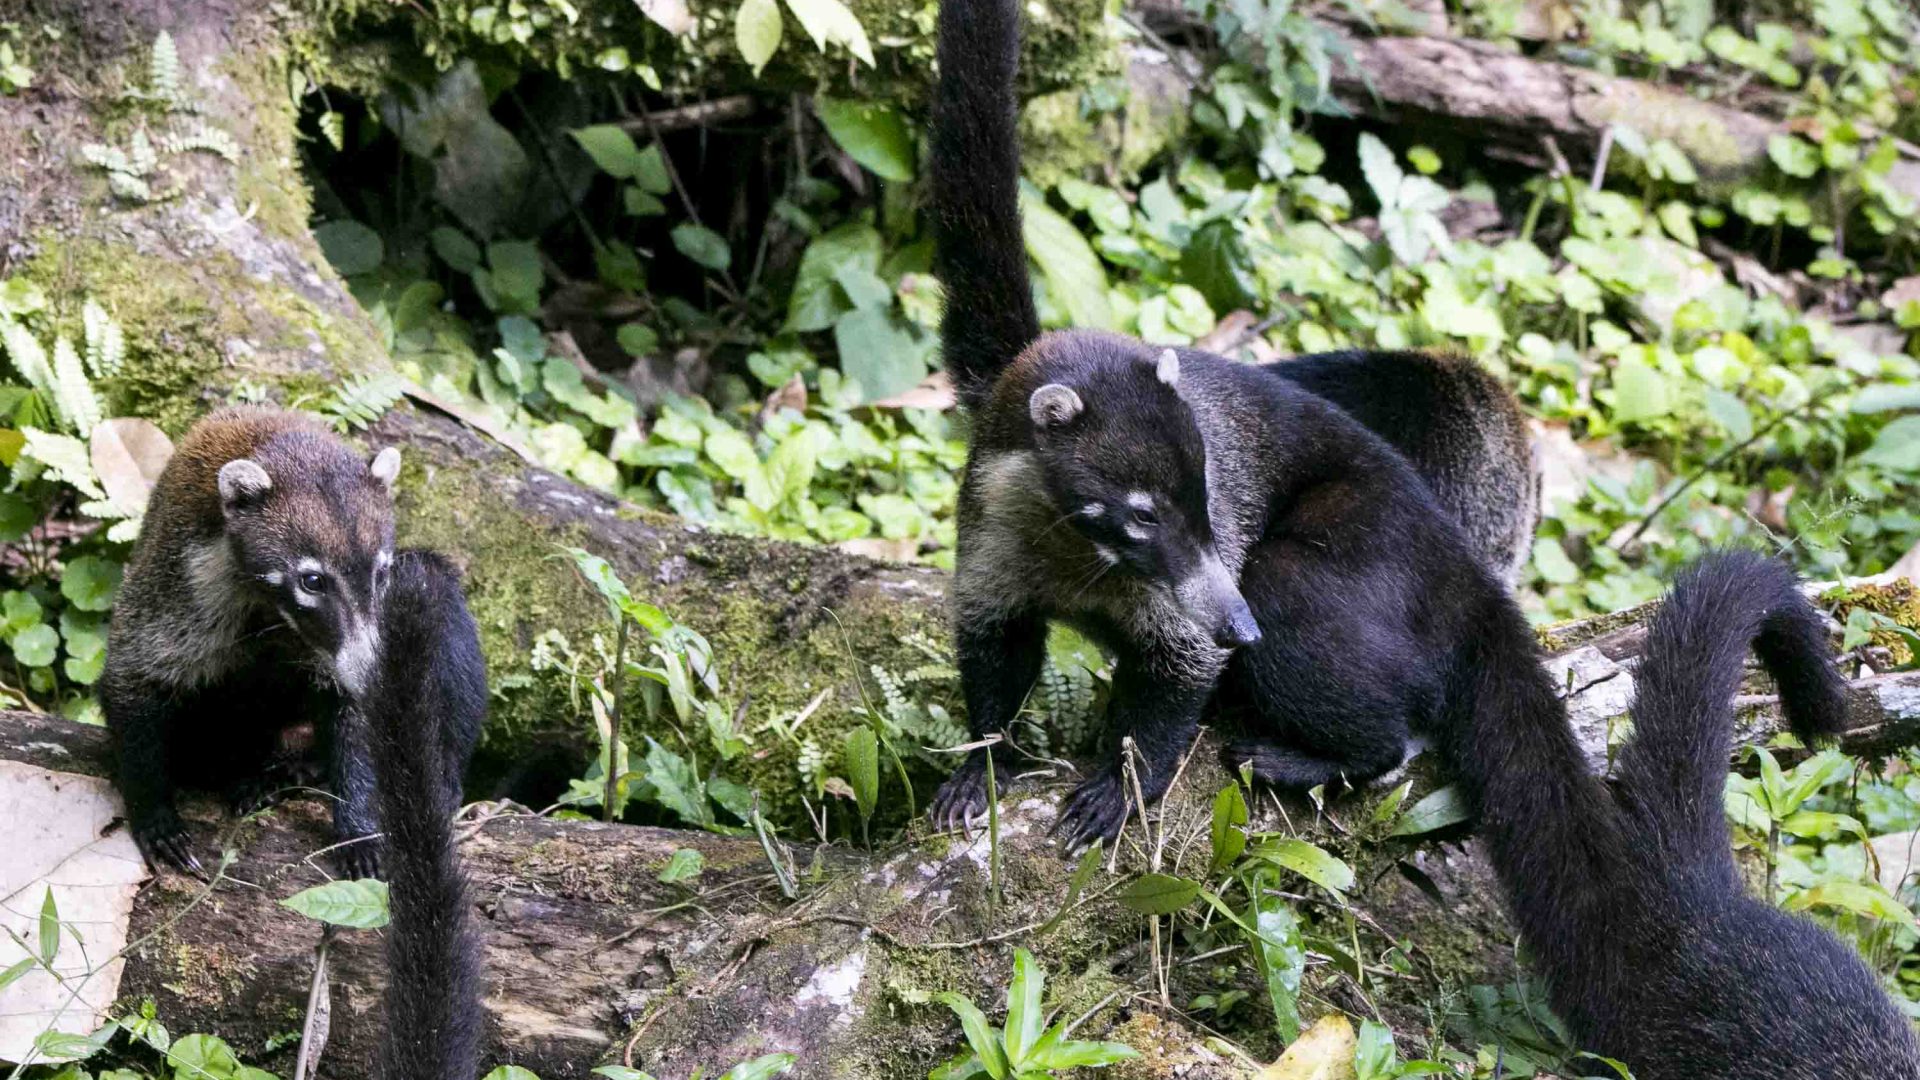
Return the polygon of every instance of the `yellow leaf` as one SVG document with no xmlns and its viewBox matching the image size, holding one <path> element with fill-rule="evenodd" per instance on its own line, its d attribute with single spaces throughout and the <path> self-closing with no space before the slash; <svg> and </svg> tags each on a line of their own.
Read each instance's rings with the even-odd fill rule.
<svg viewBox="0 0 1920 1080">
<path fill-rule="evenodd" d="M 1289 1047 L 1276 1062 L 1258 1072 L 1254 1080 L 1355 1080 L 1353 1061 L 1358 1039 L 1352 1025 L 1343 1015 L 1331 1014 L 1320 1019 Z"/>
</svg>

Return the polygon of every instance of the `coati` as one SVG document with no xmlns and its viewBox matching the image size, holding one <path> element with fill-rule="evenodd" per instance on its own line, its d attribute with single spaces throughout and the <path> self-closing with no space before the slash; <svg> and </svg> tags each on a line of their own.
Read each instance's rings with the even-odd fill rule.
<svg viewBox="0 0 1920 1080">
<path fill-rule="evenodd" d="M 310 728 L 328 759 L 340 866 L 353 877 L 376 874 L 374 782 L 362 717 L 351 701 L 370 677 L 379 647 L 380 607 L 394 561 L 392 489 L 401 463 L 396 448 L 363 459 L 314 417 L 270 406 L 236 406 L 214 412 L 191 428 L 157 482 L 112 615 L 100 696 L 117 749 L 119 782 L 134 838 L 147 858 L 195 874 L 202 870 L 173 804 L 177 784 L 225 789 L 238 810 L 257 799 L 267 770 Z"/>
<path fill-rule="evenodd" d="M 461 775 L 486 715 L 489 688 L 475 624 L 466 607 L 456 572 L 439 555 L 404 549 L 397 554 L 382 607 L 380 655 L 360 703 L 370 737 L 385 852 L 383 868 L 389 880 L 391 921 L 385 935 L 389 975 L 379 1074 L 384 1080 L 445 1080 L 480 1074 L 482 1029 L 480 961 L 451 823 L 461 803 Z"/>
<path fill-rule="evenodd" d="M 937 271 L 945 287 L 944 361 L 973 420 L 968 467 L 961 489 L 954 601 L 956 656 L 974 734 L 1002 730 L 1013 718 L 1041 665 L 1047 619 L 1073 621 L 1116 655 L 1112 726 L 1135 739 L 1146 798 L 1157 799 L 1210 698 L 1241 704 L 1256 734 L 1232 749 L 1267 781 L 1295 788 L 1374 777 L 1402 763 L 1413 732 L 1429 727 L 1440 704 L 1441 670 L 1464 629 L 1452 615 L 1486 592 L 1501 596 L 1528 548 L 1538 497 L 1525 430 L 1513 398 L 1470 362 L 1405 353 L 1335 353 L 1259 367 L 1087 330 L 1040 334 L 1021 237 L 1014 90 L 1020 30 L 1016 0 L 947 0 L 940 8 L 930 167 Z M 1071 795 L 1060 821 L 1071 843 L 1115 835 L 1128 809 L 1116 763 Z M 983 752 L 975 752 L 945 785 L 931 807 L 936 823 L 961 826 L 985 807 Z"/>
<path fill-rule="evenodd" d="M 1612 789 L 1588 771 L 1550 677 L 1536 664 L 1527 627 L 1508 617 L 1509 602 L 1490 595 L 1478 600 L 1481 633 L 1464 637 L 1451 669 L 1445 736 L 1459 781 L 1479 814 L 1479 830 L 1551 1004 L 1583 1049 L 1624 1061 L 1641 1080 L 1897 1080 L 1920 1078 L 1920 1052 L 1911 1026 L 1853 950 L 1818 926 L 1745 895 L 1731 850 L 1721 797 L 1731 748 L 1732 707 L 1749 641 L 1775 681 L 1790 727 L 1808 743 L 1841 733 L 1846 719 L 1844 684 L 1829 657 L 1824 623 L 1783 564 L 1748 552 L 1706 557 L 1682 575 L 1650 624 L 1631 711 L 1635 734 L 1620 752 Z"/>
</svg>

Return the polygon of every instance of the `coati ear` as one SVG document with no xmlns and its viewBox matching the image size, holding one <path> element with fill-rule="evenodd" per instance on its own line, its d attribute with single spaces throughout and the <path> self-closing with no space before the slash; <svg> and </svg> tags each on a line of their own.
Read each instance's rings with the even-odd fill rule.
<svg viewBox="0 0 1920 1080">
<path fill-rule="evenodd" d="M 1180 370 L 1180 364 L 1178 356 L 1174 350 L 1169 348 L 1162 351 L 1156 359 L 1155 366 L 1156 377 L 1163 383 L 1170 387 L 1177 387 Z"/>
<path fill-rule="evenodd" d="M 217 475 L 217 484 L 224 507 L 231 508 L 257 500 L 272 489 L 272 480 L 263 467 L 249 459 L 242 458 L 231 461 L 222 466 Z"/>
<path fill-rule="evenodd" d="M 390 495 L 400 471 L 401 463 L 400 450 L 396 447 L 387 447 L 376 453 L 369 466 L 369 475 L 378 480 Z"/>
<path fill-rule="evenodd" d="M 1072 421 L 1085 409 L 1082 399 L 1073 389 L 1061 384 L 1052 383 L 1041 386 L 1030 397 L 1030 414 L 1034 424 L 1042 429 L 1062 427 Z"/>
</svg>

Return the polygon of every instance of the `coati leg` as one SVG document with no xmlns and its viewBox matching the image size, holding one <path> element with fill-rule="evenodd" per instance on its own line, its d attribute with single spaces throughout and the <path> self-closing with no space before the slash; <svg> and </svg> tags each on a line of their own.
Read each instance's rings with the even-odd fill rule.
<svg viewBox="0 0 1920 1080">
<path fill-rule="evenodd" d="M 179 712 L 179 703 L 170 688 L 148 685 L 124 685 L 118 680 L 103 681 L 101 691 L 114 720 L 117 784 L 121 792 L 132 837 L 146 858 L 200 877 L 205 872 L 192 850 L 191 840 L 175 808 L 175 786 L 169 749 L 175 744 L 170 735 Z"/>
<path fill-rule="evenodd" d="M 968 711 L 970 730 L 974 742 L 1003 731 L 1012 723 L 1039 674 L 1045 653 L 1046 621 L 1027 614 L 1003 615 L 996 619 L 981 619 L 963 613 L 957 624 L 956 661 Z M 986 750 L 974 750 L 938 791 L 929 810 L 930 820 L 941 830 L 968 829 L 972 818 L 986 811 Z"/>
<path fill-rule="evenodd" d="M 1199 719 L 1212 690 L 1212 681 L 1168 678 L 1148 662 L 1124 660 L 1115 666 L 1110 722 L 1113 732 L 1134 742 L 1133 760 L 1141 795 L 1148 804 L 1156 802 L 1167 789 L 1181 757 L 1197 731 Z M 1126 780 L 1123 760 L 1118 760 L 1080 785 L 1067 799 L 1053 830 L 1063 836 L 1070 851 L 1100 839 L 1111 843 L 1118 835 L 1132 807 L 1134 794 Z"/>
<path fill-rule="evenodd" d="M 348 702 L 339 703 L 329 727 L 328 752 L 333 804 L 333 821 L 337 864 L 349 877 L 364 878 L 379 876 L 379 845 L 376 838 L 379 828 L 375 803 L 377 789 L 366 718 L 359 708 Z"/>
<path fill-rule="evenodd" d="M 1235 768 L 1244 763 L 1249 766 L 1255 778 L 1266 784 L 1292 791 L 1303 791 L 1344 781 L 1357 782 L 1389 771 L 1398 760 L 1380 767 L 1385 758 L 1355 761 L 1322 757 L 1300 747 L 1266 739 L 1241 739 L 1230 744 L 1226 756 L 1227 766 Z"/>
</svg>

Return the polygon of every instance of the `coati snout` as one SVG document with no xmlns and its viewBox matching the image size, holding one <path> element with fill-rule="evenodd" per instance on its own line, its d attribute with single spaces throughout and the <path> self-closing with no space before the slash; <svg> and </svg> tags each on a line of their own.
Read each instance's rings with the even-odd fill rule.
<svg viewBox="0 0 1920 1080">
<path fill-rule="evenodd" d="M 219 467 L 217 481 L 227 537 L 238 566 L 307 647 L 314 662 L 350 695 L 363 690 L 378 655 L 380 606 L 393 562 L 392 487 L 400 469 L 399 450 L 388 447 L 368 461 L 340 453 L 319 454 L 296 434 L 263 443 L 251 457 L 232 460 Z"/>
</svg>

